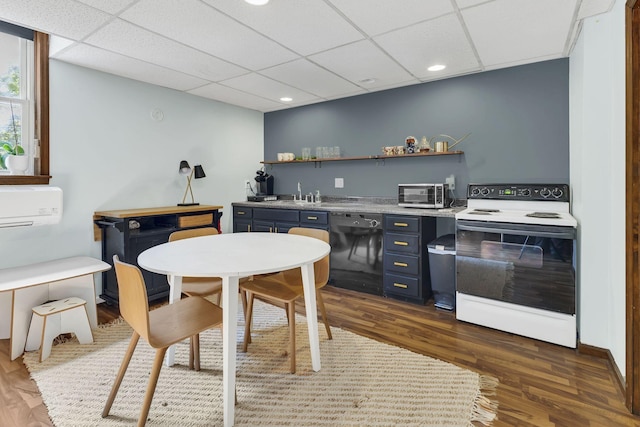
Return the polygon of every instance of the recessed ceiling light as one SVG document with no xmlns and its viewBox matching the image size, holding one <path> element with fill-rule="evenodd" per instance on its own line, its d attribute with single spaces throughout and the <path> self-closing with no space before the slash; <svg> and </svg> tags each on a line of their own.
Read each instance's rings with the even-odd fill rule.
<svg viewBox="0 0 640 427">
<path fill-rule="evenodd" d="M 250 3 L 248 4 L 259 6 L 267 4 L 270 1 L 268 0 L 245 0 L 245 2 Z"/>
<path fill-rule="evenodd" d="M 436 71 L 440 71 L 446 68 L 446 66 L 445 65 L 438 64 L 428 67 L 428 71 L 432 71 L 432 72 Z"/>
<path fill-rule="evenodd" d="M 375 78 L 365 78 L 367 79 L 360 80 L 359 83 L 366 84 L 371 84 L 377 81 L 376 80 Z"/>
<path fill-rule="evenodd" d="M 282 101 L 285 102 L 291 102 L 293 99 L 290 97 L 283 97 L 279 99 Z"/>
</svg>

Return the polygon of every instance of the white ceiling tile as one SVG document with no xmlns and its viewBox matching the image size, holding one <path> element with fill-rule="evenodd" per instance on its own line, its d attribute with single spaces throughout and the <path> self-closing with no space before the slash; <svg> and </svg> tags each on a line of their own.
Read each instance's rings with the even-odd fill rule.
<svg viewBox="0 0 640 427">
<path fill-rule="evenodd" d="M 109 20 L 111 16 L 86 5 L 70 0 L 0 0 L 0 19 L 44 32 L 76 40 L 81 39 L 86 36 Z"/>
<path fill-rule="evenodd" d="M 293 98 L 294 102 L 310 102 L 319 98 L 311 94 L 255 73 L 245 75 L 233 78 L 220 83 L 224 85 L 271 100 L 276 101 L 283 97 L 289 97 Z"/>
<path fill-rule="evenodd" d="M 288 47 L 299 54 L 305 56 L 365 38 L 360 32 L 348 23 L 331 7 L 323 0 L 272 1 L 266 5 L 259 7 L 252 6 L 243 1 L 215 0 L 203 0 L 216 8 L 243 22 L 270 38 Z"/>
<path fill-rule="evenodd" d="M 86 43 L 118 53 L 189 74 L 212 81 L 217 81 L 244 74 L 249 71 L 168 39 L 124 21 L 118 19 L 113 21 L 86 39 Z"/>
<path fill-rule="evenodd" d="M 84 44 L 79 44 L 62 52 L 56 59 L 120 76 L 182 91 L 190 90 L 208 83 L 201 79 L 121 55 L 110 52 Z"/>
<path fill-rule="evenodd" d="M 301 59 L 280 65 L 262 71 L 259 73 L 293 87 L 302 88 L 307 92 L 311 93 L 319 97 L 325 98 L 340 95 L 360 93 L 363 92 L 359 87 L 340 77 L 304 59 Z"/>
<path fill-rule="evenodd" d="M 59 52 L 76 43 L 72 40 L 57 36 L 51 36 L 49 42 L 49 56 L 54 57 Z"/>
<path fill-rule="evenodd" d="M 426 67 L 436 64 L 443 64 L 447 66 L 445 73 L 450 74 L 457 74 L 479 69 L 480 65 L 477 61 L 475 54 L 456 15 L 447 15 L 440 18 L 391 32 L 374 38 L 374 41 L 378 44 L 405 68 L 418 78 L 423 79 L 433 78 L 431 74 Z"/>
<path fill-rule="evenodd" d="M 551 53 L 560 58 L 571 34 L 572 20 L 576 6 L 576 0 L 538 0 L 532 2 L 505 0 L 498 0 L 473 8 L 461 11 L 463 17 L 483 64 L 489 66 L 523 60 L 529 58 L 548 57 Z"/>
<path fill-rule="evenodd" d="M 85 4 L 101 10 L 111 14 L 115 14 L 121 11 L 130 5 L 136 2 L 138 0 L 107 0 L 109 1 L 101 0 L 76 0 Z"/>
<path fill-rule="evenodd" d="M 582 19 L 593 16 L 610 11 L 614 4 L 616 0 L 582 0 L 579 11 L 578 15 L 578 19 Z"/>
<path fill-rule="evenodd" d="M 287 107 L 284 103 L 276 102 L 240 91 L 236 89 L 225 86 L 216 83 L 212 83 L 205 86 L 188 91 L 190 93 L 199 96 L 220 101 L 239 106 L 260 111 L 264 111 L 276 108 Z"/>
<path fill-rule="evenodd" d="M 487 3 L 495 0 L 454 0 L 457 5 L 461 9 L 469 7 L 472 7 L 482 3 Z"/>
<path fill-rule="evenodd" d="M 368 89 L 382 87 L 412 80 L 413 76 L 371 42 L 364 40 L 314 55 L 309 56 L 310 60 L 356 84 Z M 363 85 L 362 80 L 374 78 L 375 83 L 368 85 Z"/>
<path fill-rule="evenodd" d="M 253 70 L 261 69 L 295 59 L 297 55 L 254 31 L 197 0 L 143 0 L 123 13 L 120 17 L 148 29 L 225 60 Z"/>
<path fill-rule="evenodd" d="M 421 0 L 367 0 L 366 3 L 350 0 L 328 0 L 337 7 L 357 26 L 371 36 L 376 35 L 437 17 L 454 11 L 450 0 L 431 0 L 427 1 Z"/>
</svg>

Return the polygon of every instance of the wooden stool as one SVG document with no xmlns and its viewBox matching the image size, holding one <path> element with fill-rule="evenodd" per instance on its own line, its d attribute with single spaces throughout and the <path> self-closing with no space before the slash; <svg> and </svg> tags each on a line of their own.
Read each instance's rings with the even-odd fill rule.
<svg viewBox="0 0 640 427">
<path fill-rule="evenodd" d="M 25 348 L 26 351 L 30 351 L 40 349 L 40 362 L 47 359 L 50 354 L 53 341 L 59 335 L 65 333 L 74 333 L 81 344 L 88 344 L 93 342 L 93 337 L 86 309 L 86 301 L 80 298 L 74 297 L 70 297 L 61 300 L 53 301 L 32 308 L 33 313 Z"/>
</svg>

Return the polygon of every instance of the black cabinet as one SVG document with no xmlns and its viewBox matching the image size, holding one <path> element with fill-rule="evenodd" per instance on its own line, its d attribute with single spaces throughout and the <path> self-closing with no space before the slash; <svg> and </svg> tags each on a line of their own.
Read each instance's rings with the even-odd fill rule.
<svg viewBox="0 0 640 427">
<path fill-rule="evenodd" d="M 317 211 L 290 209 L 266 208 L 253 208 L 241 206 L 233 206 L 233 228 L 234 232 L 272 232 L 287 233 L 290 228 L 297 227 L 317 228 L 327 230 L 329 229 L 329 216 L 327 211 Z"/>
<path fill-rule="evenodd" d="M 101 229 L 102 253 L 102 260 L 113 266 L 113 255 L 118 255 L 119 259 L 130 264 L 137 265 L 138 255 L 145 250 L 168 241 L 169 235 L 176 230 L 205 227 L 214 227 L 219 228 L 219 221 L 222 214 L 219 210 L 222 206 L 203 206 L 174 207 L 96 212 L 94 216 L 95 224 Z M 169 287 L 166 276 L 154 273 L 141 269 L 145 281 L 149 301 L 155 301 L 167 298 L 169 294 Z M 118 286 L 114 268 L 103 273 L 103 293 L 99 296 L 109 303 L 118 303 Z"/>
<path fill-rule="evenodd" d="M 389 215 L 384 215 L 383 266 L 383 288 L 385 296 L 410 302 L 423 304 L 432 296 L 427 245 L 436 235 L 436 217 Z"/>
</svg>

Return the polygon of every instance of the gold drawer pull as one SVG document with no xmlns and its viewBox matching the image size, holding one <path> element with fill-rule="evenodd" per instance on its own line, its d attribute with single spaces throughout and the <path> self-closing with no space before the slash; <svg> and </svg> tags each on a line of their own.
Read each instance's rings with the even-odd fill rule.
<svg viewBox="0 0 640 427">
<path fill-rule="evenodd" d="M 396 245 L 403 246 L 408 246 L 408 242 L 400 241 L 394 241 L 395 246 Z"/>
<path fill-rule="evenodd" d="M 237 211 L 236 214 L 239 215 L 245 215 L 245 212 L 243 211 Z"/>
<path fill-rule="evenodd" d="M 400 223 L 396 222 L 395 221 L 394 226 L 399 227 L 408 227 L 408 224 L 406 223 Z"/>
<path fill-rule="evenodd" d="M 400 283 L 394 283 L 393 286 L 396 287 L 406 289 L 408 288 L 408 285 Z"/>
<path fill-rule="evenodd" d="M 407 267 L 408 267 L 408 264 L 406 263 L 398 262 L 394 262 L 394 266 Z"/>
<path fill-rule="evenodd" d="M 315 216 L 309 216 L 308 215 L 307 220 L 316 220 L 319 219 Z"/>
</svg>

